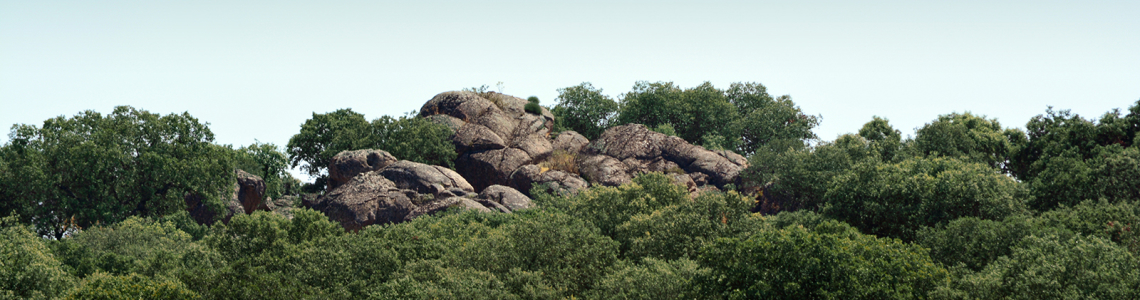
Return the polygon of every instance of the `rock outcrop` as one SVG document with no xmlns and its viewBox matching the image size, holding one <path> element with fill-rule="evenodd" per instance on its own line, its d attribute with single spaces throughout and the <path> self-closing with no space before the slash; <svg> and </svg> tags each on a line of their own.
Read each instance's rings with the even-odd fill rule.
<svg viewBox="0 0 1140 300">
<path fill-rule="evenodd" d="M 328 190 L 330 191 L 347 182 L 357 175 L 363 173 L 382 169 L 393 163 L 397 162 L 396 158 L 386 151 L 373 149 L 361 149 L 363 150 L 343 151 L 339 153 L 331 159 L 328 168 Z"/>
<path fill-rule="evenodd" d="M 235 170 L 237 182 L 234 192 L 234 196 L 242 206 L 246 214 L 250 214 L 254 211 L 259 210 L 269 211 L 268 205 L 265 196 L 266 186 L 264 180 L 260 177 L 246 172 L 242 170 Z"/>
<path fill-rule="evenodd" d="M 493 92 L 481 93 L 463 91 L 442 93 L 435 96 L 421 107 L 420 116 L 452 128 L 455 134 L 451 137 L 459 156 L 456 162 L 456 169 L 477 191 L 496 184 L 508 184 L 509 175 L 523 165 L 533 163 L 550 155 L 554 148 L 548 137 L 553 127 L 554 116 L 543 107 L 541 114 L 532 114 L 525 112 L 524 107 L 527 101 L 523 99 Z"/>
<path fill-rule="evenodd" d="M 651 131 L 643 125 L 633 124 L 612 127 L 592 142 L 574 131 L 566 131 L 551 139 L 554 117 L 545 108 L 538 114 L 524 112 L 524 99 L 492 92 L 480 93 L 463 91 L 440 93 L 422 106 L 419 116 L 451 128 L 454 134 L 450 138 L 458 153 L 454 169 L 401 160 L 382 150 L 345 151 L 334 157 L 329 167 L 329 193 L 318 198 L 300 198 L 303 204 L 323 212 L 349 230 L 358 230 L 368 225 L 402 222 L 456 207 L 483 212 L 507 213 L 534 207 L 530 193 L 533 187 L 544 188 L 546 193 L 571 194 L 587 188 L 590 183 L 612 186 L 628 183 L 640 173 L 659 172 L 669 175 L 675 183 L 685 186 L 693 197 L 738 182 L 740 172 L 748 166 L 745 158 L 730 151 L 711 151 L 679 138 Z M 268 205 L 270 209 L 288 212 L 274 203 Z M 239 201 L 248 212 L 249 205 Z"/>
<path fill-rule="evenodd" d="M 537 184 L 545 189 L 546 192 L 556 194 L 576 193 L 588 186 L 587 182 L 577 175 L 555 170 L 546 170 L 545 173 L 539 165 L 526 165 L 519 168 L 510 175 L 510 186 L 516 190 L 521 192 L 528 196 L 534 196 L 530 194 L 531 189 Z"/>
<path fill-rule="evenodd" d="M 492 185 L 482 191 L 479 195 L 478 199 L 485 199 L 494 203 L 497 203 L 505 207 L 510 211 L 515 211 L 534 207 L 532 200 L 520 191 L 506 186 L 498 185 Z"/>
<path fill-rule="evenodd" d="M 321 211 L 331 219 L 340 223 L 346 230 L 357 231 L 368 225 L 402 222 L 408 214 L 418 207 L 412 201 L 418 197 L 416 191 L 398 188 L 395 183 L 374 171 L 357 175 L 344 184 L 334 189 L 324 196 L 317 199 L 312 208 Z"/>
<path fill-rule="evenodd" d="M 740 172 L 748 166 L 745 158 L 728 150 L 712 151 L 689 143 L 680 138 L 654 132 L 639 124 L 628 124 L 608 129 L 598 138 L 585 147 L 586 158 L 580 168 L 591 181 L 607 185 L 616 185 L 629 181 L 625 178 L 643 172 L 687 173 L 699 185 L 703 185 L 702 179 L 713 185 L 720 187 L 730 183 L 737 183 Z M 609 157 L 621 162 L 621 166 L 604 157 Z"/>
<path fill-rule="evenodd" d="M 579 153 L 588 145 L 590 141 L 582 135 L 574 131 L 564 131 L 559 133 L 552 143 L 554 150 L 560 150 L 572 153 Z"/>
<path fill-rule="evenodd" d="M 448 168 L 409 161 L 400 160 L 378 171 L 380 175 L 392 181 L 397 188 L 413 190 L 421 194 L 431 194 L 437 197 L 441 194 L 447 192 L 457 196 L 463 196 L 469 193 L 473 193 L 474 189 L 462 176 Z"/>
<path fill-rule="evenodd" d="M 443 199 L 434 201 L 421 206 L 407 214 L 404 221 L 409 221 L 421 216 L 434 214 L 440 212 L 445 211 L 453 207 L 459 207 L 471 210 L 488 213 L 493 211 L 474 200 L 463 197 L 451 197 Z"/>
</svg>

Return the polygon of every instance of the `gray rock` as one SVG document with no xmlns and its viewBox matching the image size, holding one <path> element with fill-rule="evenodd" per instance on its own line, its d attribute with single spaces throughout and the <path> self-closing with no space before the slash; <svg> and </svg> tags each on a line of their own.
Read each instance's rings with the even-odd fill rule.
<svg viewBox="0 0 1140 300">
<path fill-rule="evenodd" d="M 454 188 L 467 192 L 474 192 L 473 188 L 464 178 L 454 171 L 444 167 L 424 164 L 405 160 L 401 160 L 389 165 L 377 172 L 382 176 L 393 182 L 397 188 L 413 190 L 422 194 L 438 194 Z"/>
<path fill-rule="evenodd" d="M 475 151 L 493 149 L 501 149 L 507 146 L 503 139 L 497 134 L 485 126 L 473 123 L 465 123 L 455 134 L 453 138 L 453 142 L 457 147 L 457 153 L 463 153 L 469 151 Z"/>
<path fill-rule="evenodd" d="M 553 150 L 553 145 L 545 136 L 536 133 L 517 139 L 511 148 L 516 148 L 524 151 L 531 159 L 531 161 L 540 161 L 550 156 Z"/>
<path fill-rule="evenodd" d="M 235 174 L 237 181 L 234 192 L 234 196 L 244 209 L 245 214 L 249 214 L 257 210 L 269 211 L 265 195 L 266 188 L 264 180 L 258 176 L 250 174 L 242 170 L 236 170 Z"/>
<path fill-rule="evenodd" d="M 521 166 L 528 163 L 532 160 L 524 151 L 514 148 L 506 148 L 504 149 L 487 150 L 476 152 L 469 152 L 462 155 L 456 160 L 456 168 L 459 174 L 468 180 L 475 190 L 481 190 L 489 186 L 508 182 L 509 175 Z"/>
<path fill-rule="evenodd" d="M 379 170 L 397 161 L 395 157 L 386 151 L 373 149 L 364 149 L 360 150 L 344 151 L 339 153 L 331 159 L 328 169 L 329 176 L 328 183 L 328 190 L 330 191 L 350 180 L 358 174 Z"/>
<path fill-rule="evenodd" d="M 404 221 L 409 221 L 421 216 L 435 214 L 449 209 L 453 207 L 460 207 L 464 209 L 469 209 L 488 213 L 493 211 L 471 199 L 463 197 L 449 197 L 451 198 L 440 199 L 421 206 L 411 211 L 405 216 Z"/>
<path fill-rule="evenodd" d="M 544 173 L 538 165 L 524 165 L 510 175 L 511 187 L 523 193 L 528 196 L 532 187 L 537 184 L 546 188 L 546 192 L 557 194 L 574 194 L 587 187 L 587 182 L 577 175 L 555 170 L 549 170 Z"/>
<path fill-rule="evenodd" d="M 625 164 L 613 157 L 606 155 L 592 155 L 580 159 L 579 166 L 579 172 L 586 178 L 595 183 L 607 186 L 617 186 L 627 183 L 631 181 L 630 173 Z"/>
<path fill-rule="evenodd" d="M 408 195 L 415 195 L 414 191 L 400 189 L 391 181 L 375 172 L 371 172 L 358 175 L 348 182 L 331 191 L 326 195 L 317 199 L 312 208 L 320 211 L 333 220 L 340 223 L 346 230 L 357 231 L 368 225 L 393 223 L 402 222 L 409 213 L 417 208 Z"/>
<path fill-rule="evenodd" d="M 737 183 L 740 172 L 748 166 L 744 157 L 729 151 L 711 151 L 699 146 L 690 144 L 682 139 L 655 132 L 640 124 L 628 124 L 607 129 L 599 138 L 593 141 L 586 147 L 586 151 L 592 154 L 602 154 L 610 156 L 629 165 L 633 165 L 636 170 L 661 171 L 668 171 L 674 167 L 669 162 L 689 173 L 701 173 L 707 175 L 707 183 L 720 186 L 730 183 Z M 694 176 L 694 180 L 701 186 L 701 178 Z M 587 176 L 594 180 L 593 173 Z"/>
<path fill-rule="evenodd" d="M 523 193 L 513 188 L 500 185 L 492 185 L 483 190 L 479 195 L 478 198 L 488 200 L 500 204 L 508 209 L 509 211 L 513 211 L 535 207 L 533 201 Z"/>
<path fill-rule="evenodd" d="M 552 153 L 553 147 L 548 138 L 554 119 L 553 115 L 544 108 L 542 114 L 537 115 L 526 113 L 523 108 L 528 101 L 517 97 L 491 92 L 481 94 L 463 91 L 442 93 L 435 96 L 421 107 L 420 116 L 458 129 L 452 139 L 458 154 L 456 170 L 464 176 L 477 191 L 494 184 L 507 184 L 508 176 L 520 166 L 543 159 Z"/>
<path fill-rule="evenodd" d="M 564 131 L 559 133 L 552 143 L 555 150 L 560 150 L 572 153 L 579 153 L 588 145 L 590 141 L 582 135 L 574 131 Z"/>
<path fill-rule="evenodd" d="M 507 213 L 513 213 L 510 209 L 503 205 L 493 201 L 486 199 L 476 198 L 471 200 L 475 201 L 480 204 L 494 212 Z"/>
</svg>

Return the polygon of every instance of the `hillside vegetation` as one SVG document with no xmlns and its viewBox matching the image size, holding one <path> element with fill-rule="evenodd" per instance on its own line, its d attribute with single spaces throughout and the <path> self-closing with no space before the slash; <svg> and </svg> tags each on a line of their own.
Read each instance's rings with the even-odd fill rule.
<svg viewBox="0 0 1140 300">
<path fill-rule="evenodd" d="M 1026 122 L 1024 131 L 966 111 L 939 115 L 907 137 L 879 116 L 833 140 L 821 140 L 812 132 L 821 118 L 804 112 L 787 96 L 773 96 L 759 83 L 734 83 L 724 90 L 707 83 L 686 89 L 669 82 L 640 82 L 616 99 L 587 83 L 560 89 L 551 105 L 477 88 L 436 94 L 417 113 L 368 119 L 349 108 L 312 115 L 287 144 L 218 145 L 208 125 L 186 113 L 163 115 L 123 106 L 106 115 L 91 111 L 13 127 L 0 151 L 0 299 L 1123 299 L 1140 297 L 1140 119 L 1140 101 L 1093 119 L 1051 108 Z M 286 171 L 295 166 L 318 179 L 304 184 Z"/>
</svg>

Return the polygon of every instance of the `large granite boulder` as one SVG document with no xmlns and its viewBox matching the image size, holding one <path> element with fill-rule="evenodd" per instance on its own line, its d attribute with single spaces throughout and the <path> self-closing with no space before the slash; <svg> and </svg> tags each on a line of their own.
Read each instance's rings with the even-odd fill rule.
<svg viewBox="0 0 1140 300">
<path fill-rule="evenodd" d="M 543 170 L 540 166 L 531 164 L 520 167 L 510 175 L 510 186 L 516 190 L 521 192 L 528 196 L 534 196 L 529 194 L 534 185 L 538 184 L 545 188 L 547 193 L 562 194 L 574 194 L 587 187 L 588 183 L 577 175 L 556 170 Z"/>
<path fill-rule="evenodd" d="M 591 155 L 582 157 L 579 161 L 579 172 L 584 177 L 595 183 L 607 186 L 618 186 L 630 182 L 632 178 L 630 173 L 625 164 L 611 156 L 603 155 Z"/>
<path fill-rule="evenodd" d="M 508 176 L 520 166 L 533 163 L 550 155 L 554 148 L 548 137 L 553 127 L 554 116 L 543 107 L 541 114 L 533 114 L 525 112 L 524 107 L 528 101 L 521 98 L 492 92 L 482 93 L 463 91 L 442 93 L 435 96 L 421 107 L 420 116 L 453 129 L 455 133 L 451 138 L 457 149 L 456 170 L 477 190 L 481 190 L 491 185 L 508 183 Z"/>
<path fill-rule="evenodd" d="M 266 187 L 264 180 L 260 177 L 246 172 L 242 170 L 235 170 L 235 176 L 237 180 L 234 192 L 234 196 L 242 206 L 246 214 L 250 214 L 257 210 L 262 210 L 269 211 L 265 195 Z"/>
<path fill-rule="evenodd" d="M 405 216 L 404 221 L 410 221 L 418 217 L 426 215 L 430 215 L 447 210 L 453 207 L 460 207 L 464 209 L 476 210 L 476 211 L 488 213 L 493 212 L 492 210 L 484 206 L 475 200 L 462 197 L 451 197 L 443 199 L 437 200 L 418 207 L 410 212 Z"/>
<path fill-rule="evenodd" d="M 380 175 L 392 181 L 397 188 L 413 190 L 422 194 L 438 195 L 444 192 L 451 192 L 457 189 L 463 194 L 474 192 L 474 188 L 459 174 L 449 168 L 402 160 L 391 164 L 379 171 Z"/>
<path fill-rule="evenodd" d="M 312 208 L 322 212 L 331 219 L 340 223 L 346 230 L 357 231 L 368 225 L 403 222 L 408 214 L 418 207 L 412 202 L 420 196 L 412 190 L 398 188 L 395 183 L 376 172 L 368 172 L 356 176 L 344 184 L 334 189 L 324 196 L 317 199 Z"/>
<path fill-rule="evenodd" d="M 510 175 L 518 168 L 531 162 L 532 160 L 526 152 L 522 150 L 514 148 L 506 148 L 502 149 L 488 150 L 477 152 L 469 152 L 462 155 L 456 160 L 456 170 L 477 190 L 481 190 L 489 186 L 497 184 L 507 184 Z"/>
<path fill-rule="evenodd" d="M 328 190 L 330 191 L 349 181 L 358 174 L 379 170 L 398 161 L 395 157 L 386 151 L 373 149 L 364 149 L 360 150 L 343 151 L 339 153 L 331 159 L 328 168 L 329 177 L 328 182 Z"/>
<path fill-rule="evenodd" d="M 580 153 L 590 142 L 586 137 L 574 131 L 564 131 L 559 133 L 552 143 L 554 150 L 561 150 L 570 153 Z"/>
<path fill-rule="evenodd" d="M 689 174 L 698 184 L 702 184 L 701 179 L 707 179 L 707 183 L 720 187 L 730 183 L 737 183 L 741 171 L 747 167 L 747 162 L 742 156 L 726 150 L 712 151 L 689 143 L 680 138 L 654 132 L 639 124 L 628 124 L 607 129 L 601 136 L 586 146 L 584 152 L 592 156 L 601 155 L 611 157 L 622 162 L 631 177 L 639 172 L 654 171 L 669 173 L 678 168 Z M 592 165 L 586 164 L 582 168 L 612 167 L 613 163 L 601 164 L 606 159 L 594 159 L 598 162 Z M 587 175 L 593 181 L 598 181 L 593 176 Z M 609 176 L 617 176 L 612 174 L 605 174 Z"/>
<path fill-rule="evenodd" d="M 500 185 L 492 185 L 483 190 L 479 195 L 478 199 L 484 199 L 502 205 L 512 212 L 517 210 L 526 209 L 534 207 L 532 200 L 523 193 L 513 188 Z"/>
</svg>

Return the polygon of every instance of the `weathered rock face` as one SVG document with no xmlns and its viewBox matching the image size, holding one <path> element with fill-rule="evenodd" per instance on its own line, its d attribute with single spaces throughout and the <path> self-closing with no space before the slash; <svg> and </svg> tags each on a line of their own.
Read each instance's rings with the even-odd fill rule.
<svg viewBox="0 0 1140 300">
<path fill-rule="evenodd" d="M 572 153 L 579 153 L 588 145 L 590 141 L 582 135 L 574 131 L 563 131 L 552 141 L 555 150 L 560 150 Z"/>
<path fill-rule="evenodd" d="M 689 174 L 698 185 L 709 184 L 720 186 L 738 181 L 739 174 L 747 165 L 746 159 L 730 151 L 711 151 L 689 143 L 678 137 L 673 137 L 652 131 L 640 124 L 628 124 L 608 129 L 597 139 L 589 143 L 584 150 L 588 155 L 580 167 L 590 180 L 606 185 L 615 185 L 629 181 L 620 175 L 622 167 L 603 157 L 608 156 L 621 162 L 628 177 L 643 172 L 672 172 L 678 168 Z"/>
<path fill-rule="evenodd" d="M 630 173 L 625 164 L 611 156 L 603 155 L 592 155 L 581 158 L 579 162 L 579 172 L 585 177 L 596 183 L 608 186 L 616 186 L 630 182 L 631 178 Z"/>
<path fill-rule="evenodd" d="M 386 151 L 373 149 L 361 149 L 363 150 L 343 151 L 339 153 L 331 159 L 328 169 L 329 176 L 328 183 L 328 190 L 330 191 L 347 182 L 357 175 L 363 173 L 382 169 L 387 166 L 398 161 L 395 157 Z"/>
<path fill-rule="evenodd" d="M 312 208 L 321 211 L 331 219 L 340 223 L 346 230 L 357 231 L 368 225 L 402 222 L 409 213 L 418 207 L 411 201 L 419 196 L 415 191 L 397 188 L 395 183 L 375 172 L 370 172 L 355 176 L 349 181 L 331 191 L 326 195 L 317 199 Z"/>
<path fill-rule="evenodd" d="M 463 197 L 451 197 L 434 201 L 421 206 L 413 210 L 405 216 L 404 221 L 409 221 L 424 215 L 429 215 L 444 211 L 453 207 L 461 207 L 464 209 L 469 209 L 489 213 L 493 211 L 474 200 Z"/>
<path fill-rule="evenodd" d="M 391 164 L 379 171 L 380 175 L 392 181 L 397 188 L 414 190 L 418 193 L 436 195 L 458 189 L 464 192 L 474 192 L 474 188 L 461 176 L 456 172 L 444 167 L 424 164 L 405 160 L 401 160 Z"/>
<path fill-rule="evenodd" d="M 237 181 L 235 188 L 234 196 L 241 204 L 246 214 L 249 214 L 257 210 L 262 210 L 269 211 L 265 199 L 265 193 L 266 187 L 263 179 L 258 176 L 250 174 L 242 170 L 235 170 Z"/>
<path fill-rule="evenodd" d="M 510 211 L 532 208 L 534 205 L 531 199 L 521 192 L 515 189 L 506 186 L 498 185 L 492 185 L 485 189 L 480 193 L 478 198 L 487 200 L 501 205 L 505 207 Z"/>
<path fill-rule="evenodd" d="M 511 174 L 510 179 L 511 187 L 518 191 L 523 192 L 525 195 L 530 196 L 530 190 L 536 183 L 545 186 L 548 193 L 563 194 L 567 193 L 571 194 L 576 193 L 588 186 L 587 182 L 577 175 L 555 170 L 550 170 L 545 172 L 537 165 L 526 165 L 519 168 Z"/>
<path fill-rule="evenodd" d="M 293 219 L 293 207 L 295 202 L 301 200 L 296 196 L 286 195 L 268 202 L 272 204 L 270 209 L 275 213 L 285 217 L 288 219 Z"/>
<path fill-rule="evenodd" d="M 445 92 L 435 96 L 421 107 L 420 116 L 441 124 L 447 125 L 455 131 L 452 140 L 459 155 L 456 162 L 456 170 L 478 191 L 495 184 L 507 184 L 508 176 L 522 165 L 533 163 L 550 155 L 554 148 L 547 136 L 553 128 L 553 115 L 544 108 L 540 115 L 526 113 L 524 107 L 527 101 L 523 99 L 503 94 L 491 93 L 482 94 L 471 92 Z"/>
<path fill-rule="evenodd" d="M 469 179 L 469 183 L 477 190 L 481 190 L 491 185 L 498 184 L 506 184 L 510 174 L 520 167 L 532 161 L 531 158 L 524 151 L 514 148 L 507 148 L 503 149 L 499 149 L 465 153 L 458 158 L 456 162 L 456 170 L 465 178 Z"/>
</svg>

